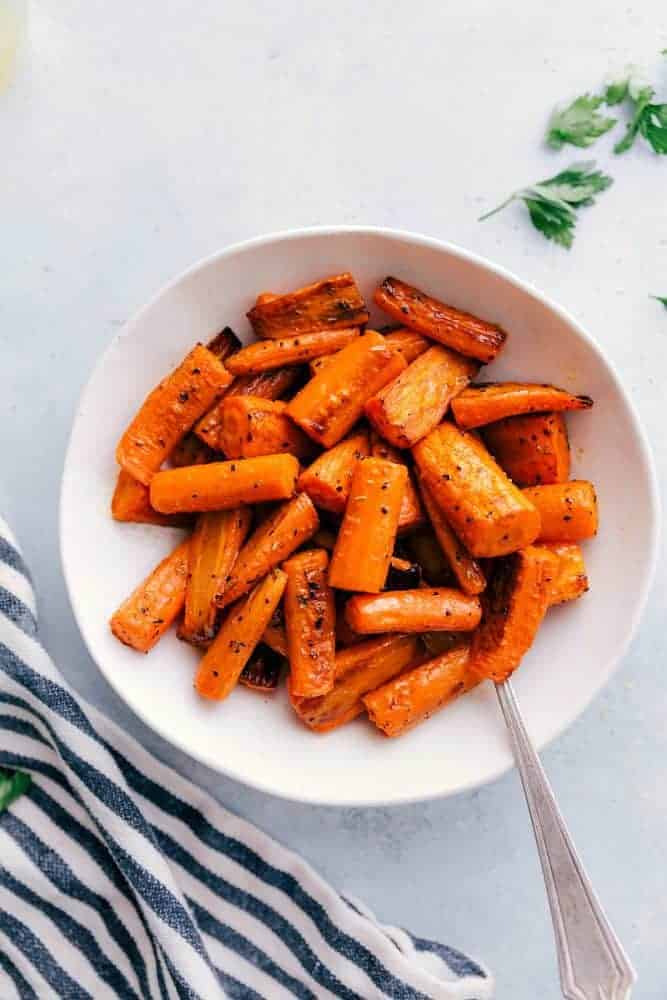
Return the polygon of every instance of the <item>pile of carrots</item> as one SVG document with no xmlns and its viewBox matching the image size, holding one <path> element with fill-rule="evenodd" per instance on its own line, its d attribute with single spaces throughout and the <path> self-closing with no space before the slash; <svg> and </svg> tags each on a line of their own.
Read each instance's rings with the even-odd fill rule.
<svg viewBox="0 0 667 1000">
<path fill-rule="evenodd" d="M 375 291 L 374 301 L 395 323 L 379 332 L 365 328 L 370 314 L 353 276 L 345 272 L 285 295 L 261 294 L 247 316 L 258 339 L 245 348 L 227 327 L 206 346 L 200 344 L 149 394 L 118 444 L 116 456 L 120 469 L 111 509 L 116 520 L 187 528 L 189 534 L 116 611 L 110 622 L 115 637 L 138 651 L 148 652 L 175 622 L 181 639 L 203 649 L 194 684 L 201 697 L 223 700 L 238 683 L 263 692 L 273 691 L 288 671 L 288 695 L 298 718 L 315 731 L 331 730 L 365 712 L 382 733 L 396 737 L 488 678 L 500 682 L 517 669 L 550 606 L 577 598 L 589 588 L 580 542 L 597 532 L 597 502 L 591 482 L 569 480 L 570 454 L 564 411 L 589 409 L 593 400 L 550 385 L 474 382 L 482 365 L 495 359 L 507 336 L 498 326 L 449 306 L 399 279 L 387 277 Z"/>
</svg>

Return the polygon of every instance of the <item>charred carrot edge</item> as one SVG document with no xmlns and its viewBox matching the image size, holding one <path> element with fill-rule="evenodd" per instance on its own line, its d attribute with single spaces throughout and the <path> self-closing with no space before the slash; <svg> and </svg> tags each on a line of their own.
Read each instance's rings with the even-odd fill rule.
<svg viewBox="0 0 667 1000">
<path fill-rule="evenodd" d="M 233 396 L 221 400 L 222 422 L 218 439 L 221 449 L 228 459 L 256 457 L 287 452 L 299 458 L 312 456 L 314 449 L 313 443 L 304 432 L 293 423 L 285 413 L 286 403 L 250 396 Z"/>
<path fill-rule="evenodd" d="M 408 477 L 407 467 L 374 457 L 359 461 L 354 470 L 347 505 L 331 560 L 329 575 L 329 584 L 340 589 L 374 592 L 380 591 L 384 586 L 396 538 L 399 516 Z"/>
<path fill-rule="evenodd" d="M 232 377 L 218 359 L 202 345 L 197 345 L 173 372 L 148 395 L 119 442 L 116 452 L 117 463 L 136 479 L 147 485 L 178 442 L 210 407 L 232 381 Z"/>
<path fill-rule="evenodd" d="M 165 470 L 157 473 L 152 480 L 150 492 L 151 506 L 163 513 L 175 513 L 185 511 L 203 511 L 229 509 L 237 506 L 287 498 L 293 494 L 299 469 L 298 461 L 293 455 L 281 454 Z"/>
<path fill-rule="evenodd" d="M 330 449 L 322 453 L 299 477 L 298 488 L 308 494 L 315 505 L 337 514 L 343 514 L 349 493 L 353 472 L 357 462 L 369 455 L 369 441 L 367 432 L 360 432 L 345 439 Z"/>
<path fill-rule="evenodd" d="M 516 485 L 523 487 L 564 482 L 568 480 L 570 472 L 570 450 L 566 422 L 562 413 L 544 413 L 509 417 L 486 426 L 483 432 L 484 441 L 496 460 Z"/>
<path fill-rule="evenodd" d="M 227 367 L 234 375 L 255 374 L 273 369 L 305 363 L 319 357 L 335 353 L 361 335 L 358 326 L 333 330 L 316 331 L 295 336 L 256 342 L 241 350 L 227 362 Z"/>
<path fill-rule="evenodd" d="M 442 587 L 395 591 L 388 591 L 375 595 L 354 595 L 347 602 L 344 616 L 354 632 L 361 634 L 404 633 L 421 633 L 427 631 L 473 631 L 481 620 L 481 606 L 478 598 L 454 589 Z"/>
<path fill-rule="evenodd" d="M 543 542 L 578 542 L 594 536 L 598 529 L 598 509 L 596 492 L 592 483 L 584 480 L 574 480 L 566 483 L 536 486 L 523 490 L 524 495 L 538 510 L 541 521 L 541 529 L 537 540 Z"/>
<path fill-rule="evenodd" d="M 380 435 L 397 448 L 410 448 L 439 424 L 453 398 L 464 389 L 480 367 L 477 363 L 441 345 L 434 345 L 410 363 L 406 369 L 365 404 L 366 415 Z"/>
<path fill-rule="evenodd" d="M 169 457 L 170 466 L 177 468 L 194 465 L 205 464 L 214 460 L 215 452 L 192 432 L 188 432 L 174 448 Z"/>
<path fill-rule="evenodd" d="M 469 595 L 476 595 L 482 592 L 486 586 L 486 579 L 480 566 L 456 535 L 450 526 L 445 516 L 439 508 L 426 484 L 422 482 L 420 486 L 425 508 L 439 546 L 462 590 Z"/>
<path fill-rule="evenodd" d="M 540 516 L 530 498 L 513 484 L 476 437 L 449 423 L 443 423 L 413 447 L 413 453 L 420 477 L 457 535 L 474 557 L 496 557 L 524 547 L 536 539 L 540 529 Z"/>
<path fill-rule="evenodd" d="M 374 331 L 368 331 L 336 354 L 332 362 L 309 381 L 288 404 L 287 413 L 308 434 L 323 447 L 330 448 L 343 438 L 362 415 L 365 402 L 406 367 L 405 358 L 397 351 L 392 351 L 382 336 Z"/>
<path fill-rule="evenodd" d="M 485 383 L 467 388 L 452 402 L 452 410 L 457 424 L 464 429 L 473 429 L 512 416 L 540 412 L 590 409 L 593 405 L 593 401 L 589 396 L 577 395 L 551 385 L 508 382 L 504 383 Z"/>
<path fill-rule="evenodd" d="M 284 604 L 284 609 L 290 668 L 290 683 L 292 694 L 301 697 L 311 697 L 325 694 L 333 687 L 335 648 L 335 611 L 333 593 L 327 581 L 329 560 L 327 552 L 322 549 L 314 549 L 297 554 L 282 564 L 287 577 Z"/>
<path fill-rule="evenodd" d="M 263 643 L 286 660 L 288 656 L 288 651 L 285 627 L 283 604 L 281 603 L 276 609 L 269 623 L 266 628 L 262 638 Z"/>
<path fill-rule="evenodd" d="M 247 314 L 256 335 L 261 338 L 279 338 L 287 334 L 294 335 L 309 331 L 326 330 L 364 325 L 369 318 L 364 301 L 352 275 L 348 272 L 322 279 L 287 294 L 268 298 L 264 295 Z"/>
<path fill-rule="evenodd" d="M 484 620 L 472 637 L 470 669 L 479 676 L 501 682 L 513 673 L 532 644 L 549 604 L 552 580 L 557 570 L 557 558 L 547 550 L 533 545 L 527 547 L 497 562 L 490 583 L 484 595 Z"/>
<path fill-rule="evenodd" d="M 425 513 L 411 472 L 409 469 L 407 481 L 399 516 L 398 530 L 399 534 L 409 531 L 425 522 Z M 376 432 L 372 431 L 370 437 L 370 452 L 371 456 L 394 462 L 402 465 L 406 465 L 406 458 L 400 451 L 384 441 Z"/>
<path fill-rule="evenodd" d="M 225 362 L 227 358 L 239 351 L 242 347 L 242 343 L 231 327 L 226 326 L 206 344 L 207 349 L 217 357 L 220 361 Z"/>
<path fill-rule="evenodd" d="M 315 698 L 301 699 L 290 693 L 292 704 L 299 718 L 312 729 L 322 732 L 330 730 L 344 724 L 363 712 L 362 696 L 390 680 L 414 661 L 419 651 L 418 640 L 413 636 L 384 636 L 358 643 L 340 651 L 336 656 L 334 687 L 329 693 Z"/>
<path fill-rule="evenodd" d="M 250 395 L 267 399 L 278 399 L 290 390 L 296 383 L 299 377 L 299 370 L 295 368 L 286 368 L 250 376 L 240 376 L 234 379 L 222 399 L 211 408 L 194 426 L 194 433 L 213 449 L 221 451 L 220 433 L 222 424 L 222 406 L 224 399 L 229 397 Z"/>
<path fill-rule="evenodd" d="M 259 641 L 275 609 L 282 597 L 287 578 L 280 569 L 274 569 L 254 587 L 252 591 L 230 608 L 217 636 L 200 662 L 195 679 L 195 688 L 202 697 L 222 701 L 231 693 Z"/>
<path fill-rule="evenodd" d="M 239 677 L 239 683 L 244 686 L 260 693 L 272 693 L 277 689 L 283 669 L 286 663 L 285 659 L 265 644 L 259 643 Z"/>
<path fill-rule="evenodd" d="M 140 652 L 148 653 L 169 628 L 180 613 L 184 604 L 187 580 L 190 539 L 176 547 L 149 575 L 120 606 L 110 620 L 111 631 L 121 642 Z"/>
<path fill-rule="evenodd" d="M 385 584 L 386 590 L 411 590 L 416 589 L 422 585 L 422 573 L 421 568 L 417 563 L 398 557 L 393 556 L 390 562 L 390 567 Z"/>
<path fill-rule="evenodd" d="M 403 325 L 445 345 L 460 353 L 486 363 L 494 359 L 506 340 L 506 333 L 497 326 L 446 304 L 393 277 L 387 277 L 374 293 L 374 302 L 389 315 Z"/>
<path fill-rule="evenodd" d="M 224 607 L 248 591 L 256 581 L 289 556 L 315 533 L 319 526 L 319 520 L 316 510 L 308 496 L 302 493 L 287 503 L 283 504 L 258 526 L 243 547 L 223 591 L 216 598 L 218 605 Z"/>
<path fill-rule="evenodd" d="M 187 518 L 180 516 L 168 516 L 157 512 L 150 506 L 149 488 L 136 480 L 124 470 L 120 468 L 111 503 L 111 511 L 113 519 L 123 522 L 145 523 L 168 527 L 184 527 L 187 523 Z"/>
<path fill-rule="evenodd" d="M 412 560 L 422 569 L 423 583 L 428 586 L 455 586 L 456 580 L 448 560 L 443 553 L 435 534 L 430 524 L 425 524 L 406 537 L 406 546 Z"/>
<path fill-rule="evenodd" d="M 408 365 L 427 350 L 431 345 L 431 341 L 415 331 L 405 328 L 400 328 L 389 331 L 384 337 L 391 348 L 396 349 L 402 353 Z"/>
<path fill-rule="evenodd" d="M 583 553 L 579 545 L 575 543 L 553 543 L 540 543 L 537 547 L 543 547 L 553 554 L 558 561 L 552 580 L 549 602 L 550 606 L 574 600 L 586 593 L 589 588 L 589 583 Z"/>
<path fill-rule="evenodd" d="M 363 702 L 371 721 L 388 737 L 398 737 L 418 724 L 426 720 L 480 683 L 481 678 L 469 669 L 470 652 L 469 644 L 465 644 L 412 668 L 364 697 Z"/>
</svg>

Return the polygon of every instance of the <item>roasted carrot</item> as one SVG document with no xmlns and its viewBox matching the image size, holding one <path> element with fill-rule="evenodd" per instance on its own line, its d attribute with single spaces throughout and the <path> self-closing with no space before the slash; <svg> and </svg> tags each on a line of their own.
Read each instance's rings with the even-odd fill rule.
<svg viewBox="0 0 667 1000">
<path fill-rule="evenodd" d="M 287 577 L 287 584 L 285 592 L 284 609 L 290 668 L 290 690 L 296 697 L 311 697 L 325 694 L 333 687 L 335 647 L 335 611 L 333 593 L 327 581 L 329 558 L 324 549 L 313 549 L 295 555 L 282 565 Z"/>
<path fill-rule="evenodd" d="M 452 410 L 457 424 L 464 429 L 471 429 L 512 416 L 530 413 L 588 409 L 593 406 L 593 399 L 584 395 L 575 395 L 567 391 L 548 384 L 538 384 L 506 382 L 478 384 L 465 389 L 452 404 Z"/>
<path fill-rule="evenodd" d="M 513 484 L 476 437 L 444 422 L 412 449 L 420 477 L 454 530 L 473 556 L 482 557 L 499 556 L 523 547 L 534 541 L 540 530 L 539 513 L 528 497 Z"/>
<path fill-rule="evenodd" d="M 248 662 L 239 676 L 239 683 L 244 686 L 260 693 L 271 693 L 277 689 L 281 674 L 286 664 L 286 660 L 262 642 L 256 648 Z"/>
<path fill-rule="evenodd" d="M 395 542 L 400 511 L 408 476 L 406 466 L 376 458 L 369 458 L 359 461 L 354 470 L 347 505 L 332 557 L 329 573 L 329 584 L 340 589 L 379 592 L 384 586 Z"/>
<path fill-rule="evenodd" d="M 255 305 L 263 305 L 279 297 L 275 293 L 271 292 L 262 292 L 257 295 Z"/>
<path fill-rule="evenodd" d="M 470 644 L 470 637 L 467 633 L 453 632 L 434 631 L 423 633 L 420 638 L 427 651 L 429 657 L 437 657 L 443 654 L 461 646 Z"/>
<path fill-rule="evenodd" d="M 333 330 L 316 331 L 295 336 L 256 342 L 243 349 L 228 360 L 227 367 L 234 375 L 255 374 L 274 369 L 301 364 L 326 355 L 330 355 L 340 350 L 360 335 L 358 326 Z"/>
<path fill-rule="evenodd" d="M 116 460 L 130 475 L 147 485 L 178 442 L 210 407 L 232 381 L 232 376 L 215 356 L 199 343 L 187 356 L 179 366 L 148 395 L 119 442 L 116 452 Z"/>
<path fill-rule="evenodd" d="M 570 449 L 565 419 L 562 413 L 543 413 L 510 417 L 488 425 L 482 430 L 485 443 L 500 465 L 516 485 L 523 487 L 564 482 L 569 478 L 570 464 Z"/>
<path fill-rule="evenodd" d="M 195 679 L 195 687 L 199 694 L 209 699 L 222 700 L 228 696 L 238 681 L 239 677 L 259 642 L 273 612 L 281 599 L 286 583 L 286 575 L 276 567 L 251 590 L 251 592 L 231 607 L 215 639 L 200 662 Z"/>
<path fill-rule="evenodd" d="M 188 432 L 173 449 L 169 457 L 169 462 L 172 467 L 181 467 L 207 463 L 213 461 L 215 457 L 215 452 L 192 432 Z"/>
<path fill-rule="evenodd" d="M 579 545 L 575 543 L 540 543 L 538 546 L 549 550 L 558 560 L 551 585 L 550 600 L 550 606 L 570 601 L 578 598 L 588 591 L 589 585 L 583 553 Z"/>
<path fill-rule="evenodd" d="M 121 605 L 110 620 L 111 631 L 121 642 L 141 652 L 147 653 L 155 645 L 181 612 L 185 600 L 190 542 L 189 538 L 176 547 L 149 575 Z"/>
<path fill-rule="evenodd" d="M 322 453 L 299 477 L 298 488 L 308 494 L 315 505 L 336 514 L 342 514 L 346 505 L 354 468 L 359 460 L 369 455 L 369 441 L 367 432 L 360 432 L 345 439 L 330 449 Z"/>
<path fill-rule="evenodd" d="M 541 521 L 541 529 L 537 539 L 542 542 L 578 542 L 596 535 L 598 527 L 598 512 L 596 492 L 592 483 L 582 480 L 576 480 L 565 483 L 531 487 L 523 491 L 524 495 L 538 510 Z"/>
<path fill-rule="evenodd" d="M 264 295 L 247 314 L 257 337 L 273 339 L 318 330 L 329 330 L 363 325 L 369 318 L 363 298 L 352 275 L 348 272 L 323 279 L 287 294 L 268 298 Z"/>
<path fill-rule="evenodd" d="M 407 328 L 400 327 L 386 333 L 385 338 L 388 344 L 402 353 L 408 365 L 427 350 L 431 345 L 431 341 L 421 335 L 415 331 Z"/>
<path fill-rule="evenodd" d="M 366 403 L 365 413 L 375 428 L 385 439 L 398 448 L 409 448 L 431 431 L 441 420 L 454 396 L 461 392 L 476 373 L 479 367 L 477 363 L 441 345 L 434 345 L 410 363 L 405 370 Z"/>
<path fill-rule="evenodd" d="M 301 458 L 312 456 L 314 449 L 313 441 L 285 414 L 286 404 L 253 396 L 233 396 L 222 399 L 222 423 L 218 441 L 225 456 L 229 459 L 255 457 L 286 452 Z"/>
<path fill-rule="evenodd" d="M 422 496 L 428 517 L 439 546 L 461 588 L 466 594 L 473 595 L 481 593 L 486 585 L 486 580 L 483 572 L 479 564 L 468 551 L 465 546 L 457 537 L 426 484 L 422 480 L 421 487 Z"/>
<path fill-rule="evenodd" d="M 287 498 L 294 493 L 299 466 L 296 458 L 292 455 L 280 454 L 166 470 L 157 473 L 152 480 L 150 495 L 152 507 L 163 513 L 173 513 L 185 511 L 203 511 L 229 509 L 241 505 Z"/>
<path fill-rule="evenodd" d="M 169 516 L 159 513 L 152 508 L 150 502 L 149 488 L 132 477 L 124 470 L 120 468 L 111 503 L 111 510 L 112 516 L 115 520 L 124 522 L 145 523 L 168 527 L 183 527 L 187 522 L 187 517 L 175 516 Z"/>
<path fill-rule="evenodd" d="M 424 510 L 410 470 L 408 471 L 408 477 L 399 516 L 398 533 L 402 534 L 424 523 L 425 519 Z M 371 456 L 406 465 L 406 459 L 403 453 L 386 442 L 373 430 L 370 436 L 370 452 Z"/>
<path fill-rule="evenodd" d="M 382 336 L 374 331 L 368 331 L 336 354 L 332 362 L 309 381 L 288 404 L 287 414 L 322 446 L 329 448 L 341 440 L 361 416 L 366 402 L 406 367 L 406 362 L 400 352 L 391 350 Z"/>
<path fill-rule="evenodd" d="M 226 326 L 206 344 L 207 349 L 223 362 L 242 348 L 242 343 L 231 327 Z"/>
<path fill-rule="evenodd" d="M 445 304 L 397 278 L 387 277 L 375 292 L 374 301 L 378 306 L 403 325 L 445 345 L 460 353 L 486 363 L 492 361 L 504 344 L 507 335 L 497 326 L 472 315 Z"/>
<path fill-rule="evenodd" d="M 422 633 L 426 631 L 471 631 L 477 627 L 481 618 L 481 606 L 478 598 L 454 589 L 441 587 L 410 590 L 388 591 L 375 595 L 361 594 L 351 597 L 346 604 L 345 617 L 352 629 L 359 634 L 376 634 L 396 632 L 407 633 Z"/>
<path fill-rule="evenodd" d="M 216 598 L 219 606 L 224 607 L 247 592 L 255 582 L 284 560 L 313 535 L 319 526 L 318 515 L 307 494 L 302 493 L 287 503 L 281 505 L 262 523 L 256 528 L 242 549 L 222 592 Z"/>
<path fill-rule="evenodd" d="M 222 405 L 226 397 L 250 395 L 275 400 L 285 395 L 297 383 L 299 376 L 299 368 L 286 368 L 250 376 L 240 376 L 235 378 L 221 399 L 195 424 L 194 433 L 212 448 L 218 451 L 222 450 L 220 439 L 222 423 Z"/>
<path fill-rule="evenodd" d="M 371 721 L 388 737 L 397 737 L 431 716 L 480 683 L 481 678 L 469 669 L 470 652 L 469 644 L 461 645 L 411 669 L 364 696 L 363 701 Z"/>
<path fill-rule="evenodd" d="M 380 636 L 352 645 L 337 653 L 335 663 L 335 680 L 333 689 L 327 694 L 314 698 L 302 699 L 290 694 L 292 704 L 300 719 L 313 730 L 326 731 L 344 724 L 363 712 L 362 696 L 385 683 L 398 674 L 415 660 L 419 651 L 418 641 L 415 636 Z"/>
<path fill-rule="evenodd" d="M 265 630 L 262 639 L 263 643 L 286 660 L 288 656 L 288 651 L 284 617 L 284 612 L 282 602 L 275 610 L 270 621 Z"/>
</svg>

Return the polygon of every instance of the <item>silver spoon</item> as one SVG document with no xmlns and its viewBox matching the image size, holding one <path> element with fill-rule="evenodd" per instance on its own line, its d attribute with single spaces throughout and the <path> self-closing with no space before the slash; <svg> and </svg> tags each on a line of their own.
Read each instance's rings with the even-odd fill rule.
<svg viewBox="0 0 667 1000">
<path fill-rule="evenodd" d="M 556 943 L 562 993 L 566 1000 L 629 1000 L 636 974 L 622 946 L 603 911 L 575 849 L 538 756 L 527 734 L 512 685 L 509 680 L 495 686 L 508 731 L 524 790 L 534 831 L 550 907 Z"/>
</svg>

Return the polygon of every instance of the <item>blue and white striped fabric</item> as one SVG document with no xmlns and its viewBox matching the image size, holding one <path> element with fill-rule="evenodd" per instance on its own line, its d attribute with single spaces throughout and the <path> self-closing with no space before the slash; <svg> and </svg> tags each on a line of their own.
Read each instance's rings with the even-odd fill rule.
<svg viewBox="0 0 667 1000">
<path fill-rule="evenodd" d="M 492 979 L 477 964 L 452 949 L 379 924 L 358 902 L 342 898 L 299 858 L 235 816 L 159 761 L 72 692 L 38 641 L 35 599 L 27 570 L 7 526 L 0 519 L 0 765 L 27 771 L 34 777 L 28 791 L 0 816 L 0 1000 L 62 997 L 71 1000 L 217 998 L 309 998 L 365 998 L 483 1000 L 492 996 Z"/>
</svg>

